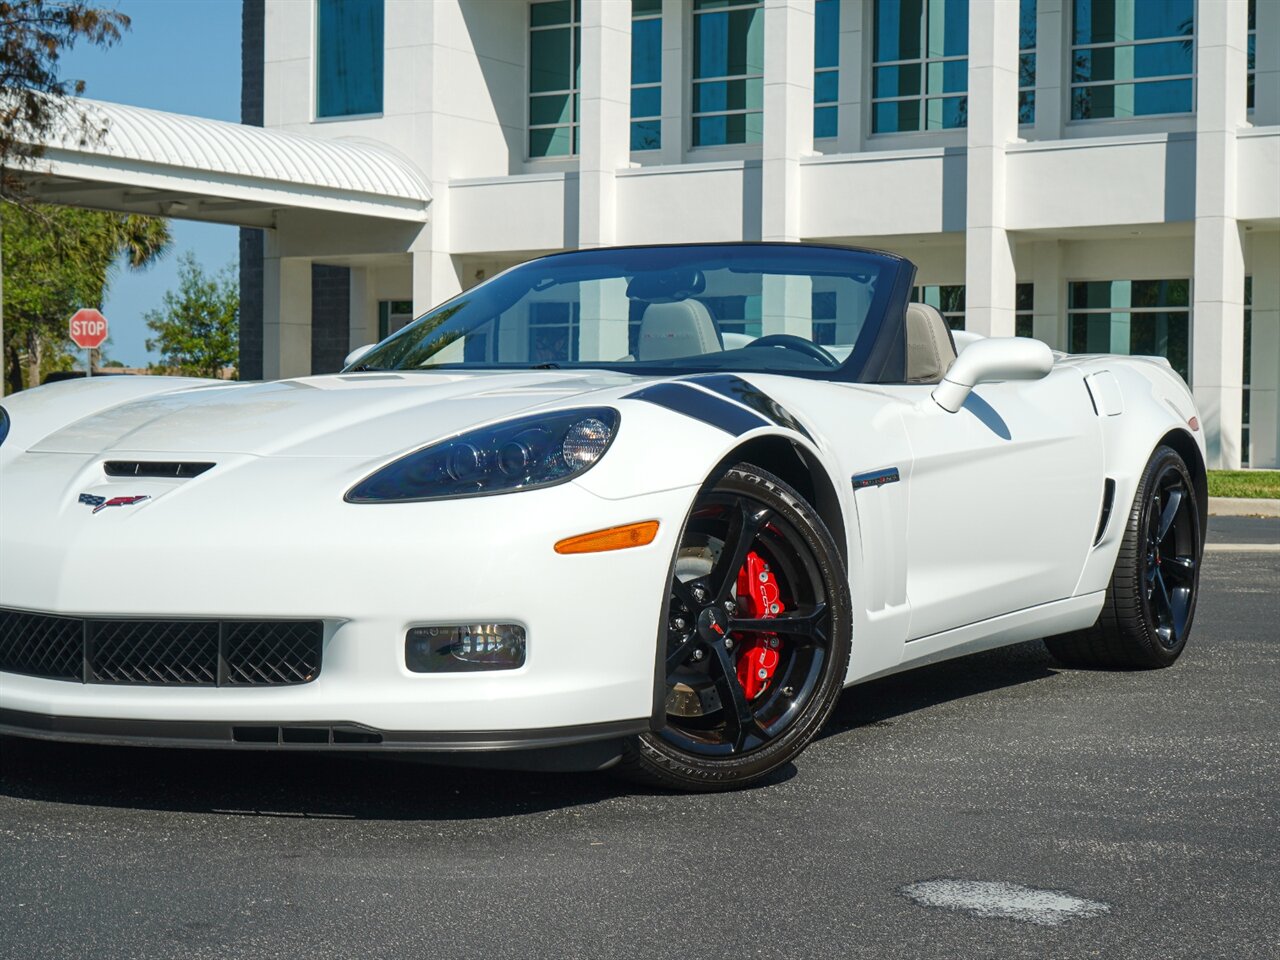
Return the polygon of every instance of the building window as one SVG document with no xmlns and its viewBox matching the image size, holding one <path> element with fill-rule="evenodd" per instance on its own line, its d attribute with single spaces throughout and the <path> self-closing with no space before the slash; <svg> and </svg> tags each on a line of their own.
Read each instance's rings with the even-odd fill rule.
<svg viewBox="0 0 1280 960">
<path fill-rule="evenodd" d="M 1252 110 L 1255 105 L 1256 49 L 1256 32 L 1257 0 L 1249 0 L 1248 7 L 1247 67 L 1247 109 Z"/>
<path fill-rule="evenodd" d="M 958 128 L 967 124 L 967 76 L 968 0 L 875 0 L 872 131 L 877 133 Z"/>
<path fill-rule="evenodd" d="M 580 46 L 580 0 L 539 0 L 530 4 L 529 87 L 529 158 L 563 157 L 576 155 L 579 114 Z"/>
<path fill-rule="evenodd" d="M 693 16 L 694 66 L 693 71 L 692 146 L 759 143 L 763 133 L 763 49 L 764 13 L 761 0 L 694 0 Z"/>
<path fill-rule="evenodd" d="M 632 151 L 656 150 L 661 147 L 660 116 L 661 112 L 662 32 L 661 9 L 663 0 L 632 0 L 631 118 L 630 147 Z"/>
<path fill-rule="evenodd" d="M 913 288 L 911 301 L 931 305 L 940 312 L 952 330 L 965 330 L 965 285 L 926 285 Z"/>
<path fill-rule="evenodd" d="M 379 114 L 383 107 L 384 0 L 316 0 L 316 117 L 323 118 Z"/>
<path fill-rule="evenodd" d="M 838 293 L 834 291 L 814 291 L 811 295 L 811 338 L 814 343 L 821 345 L 833 345 L 838 343 Z"/>
<path fill-rule="evenodd" d="M 378 337 L 380 341 L 397 332 L 413 320 L 413 306 L 411 301 L 384 301 L 378 302 Z"/>
<path fill-rule="evenodd" d="M 1018 108 L 1020 124 L 1033 124 L 1035 120 L 1036 48 L 1037 34 L 1037 0 L 1020 0 L 1019 45 L 1019 83 Z"/>
<path fill-rule="evenodd" d="M 1189 281 L 1185 279 L 1168 280 L 1073 282 L 1069 285 L 1069 352 L 1164 356 L 1184 379 L 1189 379 L 1189 338 L 1190 312 Z"/>
<path fill-rule="evenodd" d="M 1246 277 L 1244 291 L 1244 324 L 1242 386 L 1241 466 L 1250 466 L 1250 410 L 1251 388 L 1251 330 L 1252 277 Z"/>
<path fill-rule="evenodd" d="M 1108 0 L 1074 0 L 1072 63 L 1072 120 L 1118 118 L 1185 113 L 1193 111 L 1194 45 L 1194 0 L 1146 0 L 1139 2 Z"/>
<path fill-rule="evenodd" d="M 1034 283 L 1017 283 L 1015 293 L 1015 335 L 1019 337 L 1033 337 Z"/>
<path fill-rule="evenodd" d="M 839 41 L 839 20 L 840 0 L 816 0 L 815 14 L 814 139 L 836 138 L 838 131 Z"/>
<path fill-rule="evenodd" d="M 580 303 L 547 301 L 530 303 L 527 356 L 530 362 L 567 362 L 575 360 L 579 355 L 580 323 Z"/>
</svg>

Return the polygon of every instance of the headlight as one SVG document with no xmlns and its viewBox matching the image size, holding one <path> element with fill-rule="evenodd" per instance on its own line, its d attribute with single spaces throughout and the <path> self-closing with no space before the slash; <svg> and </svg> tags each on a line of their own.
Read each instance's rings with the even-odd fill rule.
<svg viewBox="0 0 1280 960">
<path fill-rule="evenodd" d="M 351 489 L 344 499 L 356 503 L 420 501 L 504 493 L 554 485 L 584 473 L 602 457 L 616 433 L 621 416 L 613 408 L 586 408 L 528 416 L 468 432 L 409 454 L 377 471 Z"/>
<path fill-rule="evenodd" d="M 10 418 L 6 410 L 0 405 L 0 444 L 2 446 L 9 433 L 10 429 Z"/>
</svg>

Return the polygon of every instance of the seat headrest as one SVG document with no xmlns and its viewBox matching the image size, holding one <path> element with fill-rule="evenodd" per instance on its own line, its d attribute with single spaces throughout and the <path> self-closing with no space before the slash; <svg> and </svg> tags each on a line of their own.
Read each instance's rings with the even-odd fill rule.
<svg viewBox="0 0 1280 960">
<path fill-rule="evenodd" d="M 700 355 L 722 351 L 723 347 L 714 323 L 707 308 L 699 301 L 688 299 L 667 303 L 651 303 L 645 308 L 639 330 L 636 358 L 639 362 Z"/>
<path fill-rule="evenodd" d="M 956 351 L 950 330 L 940 312 L 930 304 L 910 303 L 907 308 L 906 317 L 907 348 L 906 353 L 906 383 L 936 383 L 940 381 L 956 358 Z"/>
</svg>

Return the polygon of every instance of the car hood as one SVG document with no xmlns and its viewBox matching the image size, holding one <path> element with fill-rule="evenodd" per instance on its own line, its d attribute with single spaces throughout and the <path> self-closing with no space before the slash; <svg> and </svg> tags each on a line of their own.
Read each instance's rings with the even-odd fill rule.
<svg viewBox="0 0 1280 960">
<path fill-rule="evenodd" d="M 179 456 L 226 453 L 266 456 L 372 458 L 419 447 L 467 428 L 580 397 L 587 403 L 608 402 L 637 378 L 608 372 L 563 373 L 562 371 L 524 372 L 424 372 L 343 374 L 255 384 L 232 384 L 175 391 L 121 403 L 63 426 L 29 447 L 32 452 L 90 454 L 130 453 Z"/>
</svg>

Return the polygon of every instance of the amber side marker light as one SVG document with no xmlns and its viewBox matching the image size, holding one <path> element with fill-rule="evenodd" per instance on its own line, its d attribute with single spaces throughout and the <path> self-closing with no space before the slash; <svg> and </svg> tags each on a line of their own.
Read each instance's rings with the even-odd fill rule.
<svg viewBox="0 0 1280 960">
<path fill-rule="evenodd" d="M 606 529 L 563 539 L 555 544 L 555 551 L 560 554 L 576 554 L 601 552 L 631 548 L 649 544 L 655 539 L 659 526 L 659 521 L 646 521 Z"/>
</svg>

